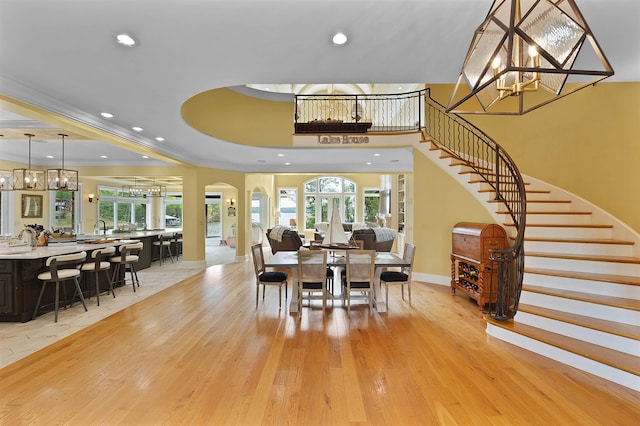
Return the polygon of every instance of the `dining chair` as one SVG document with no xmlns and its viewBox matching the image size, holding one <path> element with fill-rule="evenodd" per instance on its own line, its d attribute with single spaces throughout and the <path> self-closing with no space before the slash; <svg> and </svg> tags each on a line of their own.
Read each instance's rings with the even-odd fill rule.
<svg viewBox="0 0 640 426">
<path fill-rule="evenodd" d="M 134 292 L 136 291 L 136 285 L 140 286 L 137 274 L 136 265 L 139 259 L 139 253 L 144 247 L 143 242 L 139 241 L 131 244 L 124 244 L 119 247 L 119 255 L 111 258 L 109 261 L 116 264 L 112 277 L 113 284 L 121 282 L 123 286 L 126 285 L 126 272 L 129 271 Z"/>
<path fill-rule="evenodd" d="M 83 294 L 78 279 L 82 273 L 78 267 L 85 261 L 87 254 L 83 251 L 78 253 L 55 256 L 52 256 L 47 259 L 45 264 L 49 271 L 40 273 L 37 278 L 43 282 L 32 318 L 35 319 L 38 312 L 46 285 L 50 283 L 55 283 L 54 316 L 54 322 L 58 322 L 59 297 L 60 283 L 65 283 L 72 280 L 75 285 L 75 292 L 71 304 L 72 304 L 76 294 L 78 294 L 85 311 L 87 310 Z M 65 310 L 67 303 L 65 295 Z M 63 292 L 66 294 L 63 286 Z"/>
<path fill-rule="evenodd" d="M 182 254 L 183 244 L 183 236 L 182 232 L 175 232 L 171 240 L 174 246 L 175 252 L 176 261 L 178 261 L 181 254 Z"/>
<path fill-rule="evenodd" d="M 100 302 L 99 298 L 100 290 L 99 286 L 100 282 L 99 276 L 102 271 L 107 280 L 109 287 L 107 294 L 111 293 L 115 299 L 115 293 L 113 287 L 113 278 L 109 272 L 111 265 L 109 259 L 114 255 L 116 250 L 114 246 L 105 248 L 94 250 L 91 253 L 90 259 L 81 265 L 80 269 L 82 273 L 85 273 L 85 276 L 91 276 L 95 282 L 96 297 L 97 301 L 97 306 L 100 306 Z M 90 284 L 89 282 L 88 288 L 89 298 L 91 295 Z"/>
<path fill-rule="evenodd" d="M 411 282 L 413 263 L 414 262 L 416 246 L 414 244 L 406 243 L 405 242 L 403 254 L 403 260 L 411 265 L 400 268 L 400 271 L 385 271 L 380 274 L 380 285 L 385 285 L 386 291 L 385 302 L 388 310 L 389 297 L 388 294 L 389 286 L 394 285 L 401 285 L 402 297 L 404 301 L 404 286 L 407 284 L 409 304 L 411 307 Z"/>
<path fill-rule="evenodd" d="M 300 250 L 298 253 L 298 312 L 301 312 L 303 296 L 306 291 L 310 305 L 313 293 L 321 293 L 323 314 L 325 310 L 328 292 L 327 289 L 327 251 L 323 250 Z"/>
<path fill-rule="evenodd" d="M 376 254 L 375 250 L 346 250 L 346 269 L 343 280 L 343 307 L 346 299 L 348 314 L 350 314 L 351 302 L 351 295 L 352 291 L 367 293 L 370 315 L 372 311 L 373 291 L 375 275 L 375 264 Z"/>
<path fill-rule="evenodd" d="M 263 285 L 263 300 L 264 300 L 266 288 L 267 285 L 277 285 L 279 289 L 279 310 L 282 306 L 281 300 L 282 292 L 282 286 L 285 285 L 285 301 L 287 300 L 288 280 L 288 273 L 277 271 L 266 271 L 262 243 L 256 243 L 251 246 L 251 250 L 254 266 L 256 281 L 256 309 L 258 306 L 260 285 Z"/>
</svg>

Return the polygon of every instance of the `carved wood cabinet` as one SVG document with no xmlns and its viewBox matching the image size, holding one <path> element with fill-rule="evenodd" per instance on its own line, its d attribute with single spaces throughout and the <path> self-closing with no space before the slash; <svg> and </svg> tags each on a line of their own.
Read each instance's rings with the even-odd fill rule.
<svg viewBox="0 0 640 426">
<path fill-rule="evenodd" d="M 460 291 L 477 301 L 480 309 L 484 309 L 485 305 L 490 302 L 494 302 L 496 297 L 495 288 L 497 281 L 497 265 L 490 260 L 490 250 L 503 249 L 509 248 L 506 230 L 497 224 L 491 224 L 464 222 L 460 222 L 452 228 L 451 279 L 451 286 L 452 294 Z M 489 289 L 492 282 L 494 286 L 493 290 Z"/>
</svg>

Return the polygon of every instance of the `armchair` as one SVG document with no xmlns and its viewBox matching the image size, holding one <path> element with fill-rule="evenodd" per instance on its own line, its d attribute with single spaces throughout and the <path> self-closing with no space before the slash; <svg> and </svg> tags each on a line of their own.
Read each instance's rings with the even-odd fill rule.
<svg viewBox="0 0 640 426">
<path fill-rule="evenodd" d="M 298 251 L 303 244 L 302 240 L 297 232 L 288 228 L 279 230 L 275 227 L 267 230 L 267 238 L 271 248 L 272 253 L 274 254 L 279 251 Z"/>
</svg>

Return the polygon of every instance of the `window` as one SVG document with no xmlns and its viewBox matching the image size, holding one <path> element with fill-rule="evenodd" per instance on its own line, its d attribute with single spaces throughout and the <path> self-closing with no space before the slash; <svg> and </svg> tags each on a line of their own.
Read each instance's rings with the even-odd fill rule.
<svg viewBox="0 0 640 426">
<path fill-rule="evenodd" d="M 380 190 L 377 188 L 364 188 L 363 207 L 363 218 L 365 222 L 371 222 L 376 223 L 379 210 L 380 194 Z"/>
<path fill-rule="evenodd" d="M 279 188 L 278 210 L 280 214 L 278 225 L 279 224 L 286 226 L 291 226 L 291 220 L 297 221 L 297 188 Z"/>
<path fill-rule="evenodd" d="M 61 230 L 68 233 L 76 231 L 78 227 L 76 209 L 76 197 L 79 192 L 67 191 L 50 191 L 49 195 L 50 203 L 54 204 L 50 207 L 50 219 L 51 227 L 55 230 Z"/>
<path fill-rule="evenodd" d="M 167 193 L 164 199 L 165 224 L 165 228 L 182 228 L 182 212 L 183 214 L 182 193 Z"/>
<path fill-rule="evenodd" d="M 101 220 L 105 222 L 106 229 L 130 229 L 133 223 L 138 229 L 145 229 L 150 223 L 150 207 L 151 202 L 149 198 L 141 197 L 132 197 L 127 193 L 118 188 L 106 187 L 99 186 L 98 189 L 99 196 L 98 207 L 98 222 Z M 102 223 L 95 223 L 94 230 L 102 229 Z"/>
<path fill-rule="evenodd" d="M 354 222 L 356 218 L 357 185 L 352 181 L 340 177 L 332 176 L 321 177 L 305 182 L 304 186 L 305 192 L 304 198 L 305 202 L 305 229 L 315 229 L 315 222 L 330 222 L 333 205 L 337 208 L 343 222 L 348 223 Z"/>
</svg>

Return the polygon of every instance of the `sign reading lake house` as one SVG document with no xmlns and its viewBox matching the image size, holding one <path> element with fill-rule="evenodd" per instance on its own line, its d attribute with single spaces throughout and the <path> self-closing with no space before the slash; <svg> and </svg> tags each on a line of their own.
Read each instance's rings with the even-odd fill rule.
<svg viewBox="0 0 640 426">
<path fill-rule="evenodd" d="M 318 135 L 318 145 L 358 145 L 369 144 L 369 136 L 362 136 L 344 135 L 338 136 L 322 135 Z"/>
</svg>

